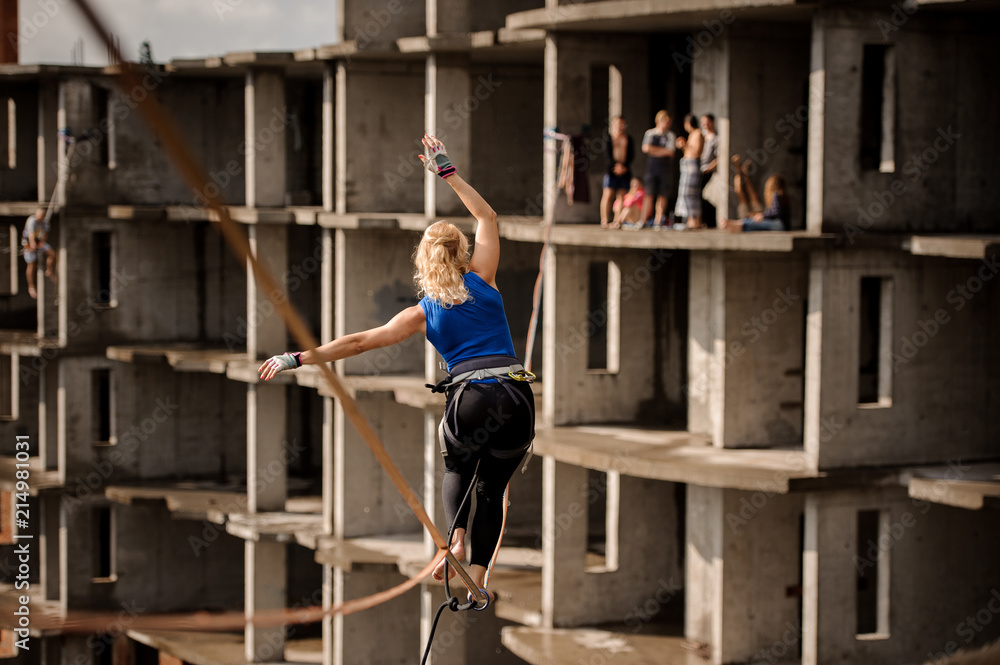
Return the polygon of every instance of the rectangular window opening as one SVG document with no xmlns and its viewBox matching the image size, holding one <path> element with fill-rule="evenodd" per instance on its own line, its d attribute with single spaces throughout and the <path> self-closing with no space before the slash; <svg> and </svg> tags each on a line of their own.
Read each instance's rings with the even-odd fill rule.
<svg viewBox="0 0 1000 665">
<path fill-rule="evenodd" d="M 93 104 L 94 116 L 97 121 L 98 132 L 96 138 L 99 163 L 103 165 L 110 165 L 109 144 L 110 105 L 112 96 L 108 90 L 100 86 L 93 86 Z"/>
<path fill-rule="evenodd" d="M 114 544 L 114 518 L 111 506 L 100 506 L 94 508 L 93 515 L 93 582 L 100 582 L 114 581 L 115 577 Z"/>
<path fill-rule="evenodd" d="M 20 401 L 19 390 L 21 381 L 19 374 L 19 355 L 15 354 L 0 355 L 0 376 L 5 377 L 0 384 L 0 421 L 16 421 L 19 417 L 19 405 Z"/>
<path fill-rule="evenodd" d="M 868 171 L 877 170 L 884 173 L 895 173 L 896 69 L 896 59 L 893 45 L 867 44 L 863 47 L 861 93 L 861 131 L 860 144 L 862 169 Z"/>
<path fill-rule="evenodd" d="M 620 330 L 621 271 L 616 262 L 592 262 L 589 267 L 588 284 L 588 309 L 586 319 L 582 325 L 588 340 L 588 369 L 611 373 L 618 373 L 620 366 Z"/>
<path fill-rule="evenodd" d="M 113 308 L 116 304 L 112 287 L 113 263 L 113 240 L 112 233 L 108 231 L 99 231 L 93 233 L 93 246 L 94 250 L 93 263 L 93 273 L 94 303 Z"/>
<path fill-rule="evenodd" d="M 112 430 L 113 417 L 112 398 L 111 373 L 110 369 L 98 369 L 92 371 L 93 427 L 94 431 L 93 440 L 96 445 L 112 445 L 115 441 Z"/>
<path fill-rule="evenodd" d="M 857 541 L 855 562 L 856 574 L 856 637 L 860 640 L 870 640 L 885 639 L 889 637 L 889 565 L 891 538 L 889 534 L 889 511 L 865 510 L 857 513 Z"/>
<path fill-rule="evenodd" d="M 591 469 L 588 472 L 587 499 L 587 535 L 586 572 L 593 573 L 613 572 L 618 570 L 619 556 L 620 474 L 615 471 L 604 472 Z"/>
<path fill-rule="evenodd" d="M 859 315 L 858 370 L 858 403 L 862 406 L 889 407 L 892 403 L 892 360 L 893 314 L 892 279 L 885 277 L 862 277 L 860 283 Z"/>
</svg>

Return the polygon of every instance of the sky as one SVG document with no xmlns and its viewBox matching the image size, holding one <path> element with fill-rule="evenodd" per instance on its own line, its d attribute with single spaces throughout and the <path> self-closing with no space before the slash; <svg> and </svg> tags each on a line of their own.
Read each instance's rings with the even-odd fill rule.
<svg viewBox="0 0 1000 665">
<path fill-rule="evenodd" d="M 140 43 L 147 40 L 151 43 L 153 59 L 159 63 L 178 58 L 214 56 L 236 51 L 289 51 L 336 42 L 336 0 L 90 0 L 93 5 L 120 40 L 120 47 L 125 58 L 137 61 Z M 94 37 L 73 0 L 19 0 L 20 63 L 68 64 L 72 62 L 74 43 L 83 38 L 83 65 L 107 65 L 107 49 Z"/>
</svg>

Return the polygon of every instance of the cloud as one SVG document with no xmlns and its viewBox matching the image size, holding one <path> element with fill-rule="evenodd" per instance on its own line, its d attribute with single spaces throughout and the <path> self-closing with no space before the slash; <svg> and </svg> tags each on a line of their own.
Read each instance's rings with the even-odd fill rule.
<svg viewBox="0 0 1000 665">
<path fill-rule="evenodd" d="M 336 3 L 329 0 L 299 0 L 292 2 L 273 0 L 91 0 L 120 42 L 120 47 L 126 58 L 137 59 L 139 45 L 147 40 L 151 43 L 154 59 L 160 63 L 175 58 L 192 58 L 220 55 L 234 51 L 290 51 L 336 41 Z M 20 0 L 21 63 L 70 63 L 73 44 L 82 38 L 84 43 L 84 63 L 90 65 L 107 64 L 107 50 L 92 34 L 77 8 L 68 0 L 39 0 Z"/>
</svg>

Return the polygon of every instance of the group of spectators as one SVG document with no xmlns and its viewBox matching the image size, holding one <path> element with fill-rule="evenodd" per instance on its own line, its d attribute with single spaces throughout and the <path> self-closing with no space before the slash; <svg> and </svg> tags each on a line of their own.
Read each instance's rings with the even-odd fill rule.
<svg viewBox="0 0 1000 665">
<path fill-rule="evenodd" d="M 659 229 L 689 230 L 720 227 L 731 232 L 766 230 L 787 230 L 789 226 L 789 210 L 783 177 L 776 174 L 769 177 L 765 184 L 763 205 L 749 178 L 745 166 L 740 165 L 739 156 L 734 156 L 734 189 L 739 197 L 739 220 L 729 220 L 724 216 L 718 218 L 716 208 L 704 195 L 706 186 L 717 171 L 719 157 L 715 118 L 712 114 L 704 114 L 699 118 L 692 114 L 684 116 L 684 132 L 678 137 L 671 131 L 672 117 L 663 109 L 655 115 L 655 126 L 644 133 L 641 151 L 648 156 L 643 180 L 633 176 L 631 166 L 635 153 L 625 119 L 619 116 L 612 119 L 606 147 L 607 167 L 603 180 L 600 207 L 602 228 Z M 671 212 L 668 205 L 673 186 L 673 160 L 680 152 L 679 177 L 675 207 Z"/>
</svg>

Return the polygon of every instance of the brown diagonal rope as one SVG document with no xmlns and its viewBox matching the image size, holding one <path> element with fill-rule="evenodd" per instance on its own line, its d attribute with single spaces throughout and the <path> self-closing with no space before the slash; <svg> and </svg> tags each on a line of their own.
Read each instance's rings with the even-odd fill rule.
<svg viewBox="0 0 1000 665">
<path fill-rule="evenodd" d="M 218 228 L 238 259 L 249 265 L 254 277 L 262 291 L 267 294 L 285 325 L 300 348 L 315 351 L 317 344 L 305 322 L 267 269 L 260 265 L 251 251 L 246 236 L 231 218 L 226 205 L 217 189 L 209 187 L 208 175 L 183 138 L 176 125 L 153 95 L 147 95 L 136 104 L 140 114 L 157 138 L 176 169 L 192 188 L 206 198 L 208 206 L 218 218 Z M 339 400 L 346 415 L 369 447 L 412 511 L 428 531 L 437 546 L 457 572 L 467 588 L 480 603 L 485 602 L 485 597 L 449 548 L 444 538 L 431 519 L 370 425 L 328 364 L 321 362 L 320 367 L 333 395 Z M 107 47 L 115 62 L 119 62 L 118 83 L 126 92 L 141 84 L 135 70 L 144 71 L 136 65 L 125 61 L 117 44 L 110 38 L 111 34 L 88 0 L 77 0 L 77 4 L 92 28 Z"/>
</svg>

